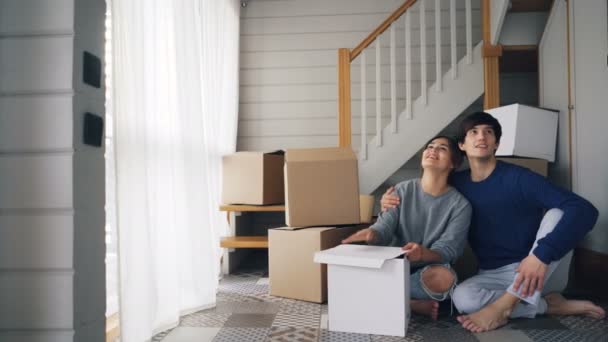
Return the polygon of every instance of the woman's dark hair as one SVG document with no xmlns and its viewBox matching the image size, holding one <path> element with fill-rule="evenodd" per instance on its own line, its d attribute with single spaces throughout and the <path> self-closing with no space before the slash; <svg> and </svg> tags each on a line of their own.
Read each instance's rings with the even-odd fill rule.
<svg viewBox="0 0 608 342">
<path fill-rule="evenodd" d="M 438 135 L 430 139 L 424 146 L 424 150 L 434 140 L 442 138 L 447 140 L 450 153 L 451 162 L 456 170 L 461 164 L 463 160 L 463 152 L 459 149 L 458 142 L 453 137 L 442 135 Z"/>
<path fill-rule="evenodd" d="M 463 143 L 465 139 L 467 132 L 477 125 L 487 125 L 491 126 L 494 132 L 496 139 L 496 144 L 500 143 L 500 139 L 502 134 L 502 129 L 500 124 L 496 118 L 489 114 L 485 112 L 475 112 L 464 118 L 464 120 L 460 124 L 459 131 L 458 142 Z"/>
</svg>

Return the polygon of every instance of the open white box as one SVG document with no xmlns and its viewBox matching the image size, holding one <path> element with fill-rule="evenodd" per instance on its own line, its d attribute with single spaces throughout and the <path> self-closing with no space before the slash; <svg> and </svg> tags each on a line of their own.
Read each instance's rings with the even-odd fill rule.
<svg viewBox="0 0 608 342">
<path fill-rule="evenodd" d="M 399 258 L 404 252 L 398 247 L 389 247 L 358 245 L 341 245 L 333 248 L 315 253 L 314 262 L 328 264 L 328 327 L 330 331 L 336 331 L 371 334 L 398 336 L 404 337 L 407 331 L 410 315 L 410 270 L 410 265 L 407 259 Z"/>
</svg>

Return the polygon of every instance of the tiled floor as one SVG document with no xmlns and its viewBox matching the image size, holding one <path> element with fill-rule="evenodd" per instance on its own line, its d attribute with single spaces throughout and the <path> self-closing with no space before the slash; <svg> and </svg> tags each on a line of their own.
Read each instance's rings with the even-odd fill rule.
<svg viewBox="0 0 608 342">
<path fill-rule="evenodd" d="M 439 321 L 434 322 L 421 316 L 413 315 L 405 338 L 347 333 L 331 332 L 327 330 L 327 306 L 289 299 L 275 297 L 268 295 L 268 283 L 263 271 L 249 271 L 227 276 L 220 282 L 216 307 L 183 317 L 178 327 L 155 336 L 153 341 L 172 342 L 239 342 L 243 341 L 278 342 L 296 341 L 301 342 L 311 341 L 354 342 L 430 341 L 437 342 L 448 341 L 495 342 L 517 341 L 526 342 L 536 341 L 540 342 L 573 341 L 608 342 L 608 320 L 599 321 L 583 317 L 565 316 L 560 317 L 542 316 L 535 319 L 514 319 L 506 326 L 496 331 L 478 334 L 473 334 L 461 328 L 453 317 L 449 317 L 449 307 L 442 308 Z M 608 310 L 608 301 L 599 304 Z"/>
</svg>

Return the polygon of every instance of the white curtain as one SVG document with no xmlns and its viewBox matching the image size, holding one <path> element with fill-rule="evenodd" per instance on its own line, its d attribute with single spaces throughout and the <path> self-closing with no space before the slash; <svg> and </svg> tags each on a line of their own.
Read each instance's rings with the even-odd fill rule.
<svg viewBox="0 0 608 342">
<path fill-rule="evenodd" d="M 238 62 L 239 0 L 113 0 L 112 5 L 113 91 L 115 127 L 116 181 L 120 283 L 121 342 L 147 341 L 156 333 L 176 325 L 181 315 L 213 306 L 215 302 L 219 270 L 219 238 L 227 229 L 226 216 L 218 211 L 221 187 L 221 155 L 235 151 L 238 101 Z"/>
</svg>

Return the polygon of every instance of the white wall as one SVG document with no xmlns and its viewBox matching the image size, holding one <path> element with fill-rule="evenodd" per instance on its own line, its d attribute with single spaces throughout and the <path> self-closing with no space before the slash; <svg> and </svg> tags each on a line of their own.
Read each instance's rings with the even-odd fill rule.
<svg viewBox="0 0 608 342">
<path fill-rule="evenodd" d="M 265 150 L 301 147 L 336 146 L 338 141 L 337 108 L 337 48 L 353 48 L 381 23 L 388 15 L 402 4 L 402 0 L 294 0 L 288 1 L 254 0 L 241 10 L 240 98 L 238 139 L 237 146 L 238 150 Z M 359 147 L 360 107 L 359 61 L 354 61 L 351 73 L 352 85 L 353 145 L 355 149 Z M 397 24 L 396 40 L 397 44 L 397 87 L 398 107 L 403 108 L 405 94 L 404 85 L 404 26 L 402 18 Z M 383 79 L 382 92 L 383 124 L 388 123 L 389 118 L 388 37 L 387 33 L 380 38 L 384 47 L 381 54 Z M 434 28 L 434 1 L 427 1 L 427 59 L 432 65 L 428 67 L 429 86 L 434 80 Z M 375 113 L 375 56 L 373 50 L 367 53 L 367 81 L 368 113 Z M 449 1 L 442 0 L 442 61 L 449 63 Z M 457 21 L 458 31 L 459 57 L 464 56 L 464 1 L 458 1 Z M 480 28 L 479 1 L 473 1 L 473 43 L 480 41 Z M 412 56 L 414 61 L 419 61 L 419 30 L 412 30 Z M 375 132 L 375 118 L 368 114 L 368 132 Z M 419 63 L 412 66 L 414 83 L 419 79 Z M 412 28 L 417 27 L 419 16 L 417 10 L 412 17 Z M 413 84 L 413 95 L 417 96 L 419 89 Z M 445 64 L 443 71 L 448 71 L 449 65 Z"/>
<path fill-rule="evenodd" d="M 593 231 L 587 236 L 582 245 L 587 248 L 603 253 L 608 253 L 608 170 L 608 157 L 601 152 L 601 147 L 608 144 L 608 138 L 605 133 L 608 122 L 606 111 L 608 107 L 608 67 L 606 60 L 608 52 L 607 2 L 584 3 L 571 2 L 571 17 L 572 99 L 574 107 L 572 132 L 573 164 L 573 190 L 589 200 L 599 209 L 600 217 Z M 548 26 L 540 48 L 540 93 L 541 105 L 560 110 L 558 139 L 557 160 L 551 171 L 555 180 L 565 187 L 568 183 L 568 160 L 567 83 L 566 6 L 564 2 L 557 2 L 553 12 L 549 19 Z"/>
<path fill-rule="evenodd" d="M 104 341 L 105 299 L 103 254 L 104 236 L 104 191 L 103 150 L 82 146 L 82 111 L 87 109 L 103 116 L 103 90 L 81 85 L 82 48 L 101 56 L 105 2 L 101 0 L 76 1 L 70 0 L 1 0 L 0 5 L 0 341 Z"/>
<path fill-rule="evenodd" d="M 574 172 L 573 187 L 575 191 L 590 200 L 600 210 L 600 216 L 597 224 L 592 233 L 587 236 L 584 245 L 593 250 L 604 253 L 608 253 L 608 176 L 608 157 L 601 148 L 608 145 L 608 136 L 605 131 L 608 126 L 608 69 L 607 60 L 608 50 L 607 1 L 583 2 L 574 1 L 572 10 L 574 38 L 574 107 L 575 129 Z"/>
<path fill-rule="evenodd" d="M 548 14 L 544 12 L 516 12 L 514 13 L 508 13 L 507 12 L 499 39 L 499 44 L 506 45 L 537 45 L 541 39 L 545 26 Z"/>
<path fill-rule="evenodd" d="M 548 19 L 546 28 L 539 46 L 539 106 L 559 110 L 558 129 L 558 138 L 556 150 L 556 160 L 550 167 L 550 179 L 557 184 L 565 188 L 570 188 L 569 167 L 568 114 L 568 92 L 567 61 L 566 2 L 556 2 Z"/>
</svg>

